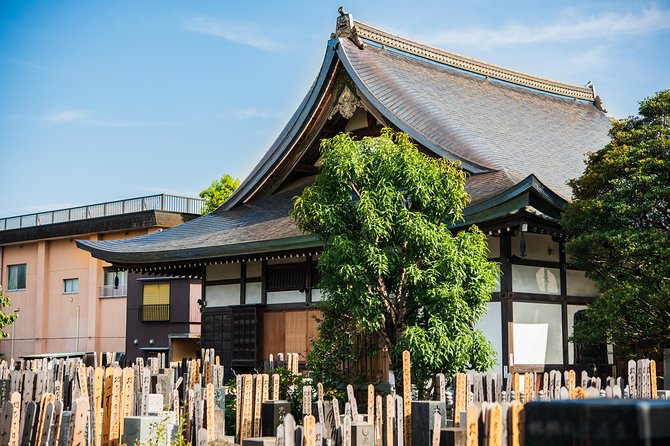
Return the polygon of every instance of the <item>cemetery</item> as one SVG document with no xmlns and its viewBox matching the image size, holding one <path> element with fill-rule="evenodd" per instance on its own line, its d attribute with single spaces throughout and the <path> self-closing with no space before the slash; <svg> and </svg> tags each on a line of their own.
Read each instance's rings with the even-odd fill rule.
<svg viewBox="0 0 670 446">
<path fill-rule="evenodd" d="M 507 379 L 494 373 L 460 373 L 450 378 L 438 373 L 432 380 L 430 400 L 416 400 L 412 390 L 410 353 L 405 351 L 398 391 L 380 391 L 376 385 L 347 385 L 346 394 L 333 396 L 320 382 L 298 375 L 298 353 L 279 353 L 265 361 L 266 373 L 242 374 L 225 384 L 223 366 L 211 350 L 202 351 L 202 359 L 168 363 L 163 353 L 152 359 L 118 364 L 112 354 L 96 354 L 88 366 L 80 359 L 38 359 L 0 365 L 0 445 L 158 445 L 162 444 L 304 446 L 471 445 L 608 444 L 617 445 L 668 444 L 670 435 L 667 423 L 670 407 L 665 391 L 657 389 L 656 363 L 652 360 L 629 361 L 628 369 L 604 380 L 571 370 L 508 375 Z M 300 384 L 289 387 L 280 385 L 280 372 L 294 376 Z M 300 391 L 299 399 L 286 400 L 287 396 Z"/>
</svg>

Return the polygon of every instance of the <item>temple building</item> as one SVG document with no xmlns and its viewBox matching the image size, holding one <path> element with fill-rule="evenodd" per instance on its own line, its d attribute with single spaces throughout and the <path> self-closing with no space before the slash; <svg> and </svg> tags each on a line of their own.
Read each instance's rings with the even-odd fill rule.
<svg viewBox="0 0 670 446">
<path fill-rule="evenodd" d="M 488 234 L 491 259 L 500 263 L 502 274 L 484 319 L 478 323 L 498 351 L 498 370 L 507 373 L 611 362 L 606 351 L 587 352 L 567 342 L 580 310 L 599 293 L 583 271 L 572 269 L 564 252 L 565 235 L 560 224 L 560 212 L 572 196 L 567 181 L 582 174 L 584 154 L 607 145 L 610 122 L 593 87 L 574 86 L 533 76 L 443 51 L 361 23 L 342 11 L 327 47 L 321 71 L 300 106 L 267 153 L 231 197 L 216 211 L 160 233 L 124 240 L 78 240 L 79 247 L 117 267 L 138 273 L 199 278 L 203 280 L 202 313 L 202 346 L 215 348 L 226 366 L 239 371 L 258 367 L 270 352 L 306 352 L 316 332 L 320 296 L 317 264 L 322 245 L 318 238 L 301 232 L 288 214 L 293 200 L 318 174 L 320 140 L 345 131 L 359 137 L 378 135 L 384 126 L 408 133 L 426 155 L 458 161 L 469 174 L 466 187 L 472 198 L 454 232 L 474 224 Z"/>
</svg>

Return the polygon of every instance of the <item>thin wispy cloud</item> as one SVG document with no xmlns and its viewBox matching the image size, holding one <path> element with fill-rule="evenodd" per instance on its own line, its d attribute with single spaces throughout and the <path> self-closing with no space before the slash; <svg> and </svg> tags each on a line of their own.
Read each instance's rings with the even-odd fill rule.
<svg viewBox="0 0 670 446">
<path fill-rule="evenodd" d="M 72 125 L 102 127 L 121 128 L 136 127 L 150 127 L 176 125 L 175 123 L 161 122 L 138 122 L 122 120 L 117 120 L 100 117 L 95 113 L 88 110 L 80 109 L 75 109 L 71 110 L 58 110 L 46 112 L 39 116 L 37 120 L 45 124 L 52 125 Z"/>
<path fill-rule="evenodd" d="M 252 107 L 247 107 L 245 108 L 230 108 L 225 110 L 224 113 L 225 117 L 230 118 L 244 120 L 251 119 L 255 119 L 274 118 L 282 116 L 282 113 L 273 112 L 269 110 Z"/>
<path fill-rule="evenodd" d="M 279 42 L 267 33 L 267 29 L 257 24 L 251 23 L 242 23 L 211 17 L 204 15 L 197 15 L 187 20 L 184 25 L 187 30 L 217 37 L 233 42 L 268 51 L 277 51 L 285 48 L 285 45 Z"/>
<path fill-rule="evenodd" d="M 541 43 L 585 40 L 597 38 L 614 39 L 623 36 L 648 33 L 670 28 L 670 9 L 661 9 L 653 5 L 648 8 L 636 13 L 629 12 L 625 13 L 605 12 L 601 14 L 585 17 L 566 16 L 559 20 L 541 25 L 512 23 L 497 29 L 472 28 L 468 29 L 441 31 L 420 38 L 440 46 L 457 46 L 489 49 L 498 47 Z"/>
</svg>

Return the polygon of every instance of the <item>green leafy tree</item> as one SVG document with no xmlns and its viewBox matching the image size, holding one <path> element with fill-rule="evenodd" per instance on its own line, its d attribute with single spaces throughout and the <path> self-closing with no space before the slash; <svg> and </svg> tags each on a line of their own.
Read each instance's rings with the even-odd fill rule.
<svg viewBox="0 0 670 446">
<path fill-rule="evenodd" d="M 659 357 L 661 350 L 670 341 L 670 89 L 640 102 L 639 116 L 614 121 L 610 132 L 611 142 L 599 151 L 588 155 L 584 175 L 570 182 L 575 200 L 566 207 L 562 223 L 572 236 L 566 247 L 571 263 L 588 271 L 600 290 L 600 297 L 587 308 L 584 322 L 576 324 L 574 337 L 577 342 L 588 344 L 611 341 L 627 356 L 646 354 Z"/>
<path fill-rule="evenodd" d="M 9 337 L 9 333 L 4 331 L 4 327 L 10 324 L 14 323 L 17 318 L 18 314 L 15 312 L 7 314 L 0 310 L 0 338 L 5 338 Z M 0 309 L 9 307 L 11 306 L 10 297 L 2 294 L 2 286 L 0 286 Z"/>
<path fill-rule="evenodd" d="M 489 368 L 494 362 L 491 344 L 474 325 L 485 312 L 499 269 L 495 263 L 487 261 L 488 247 L 485 235 L 475 227 L 453 234 L 447 226 L 462 219 L 462 210 L 469 198 L 464 188 L 466 174 L 459 165 L 442 158 L 431 158 L 421 153 L 405 133 L 393 133 L 387 128 L 380 137 L 355 140 L 347 133 L 322 141 L 320 173 L 313 184 L 294 200 L 292 215 L 302 230 L 319 236 L 325 246 L 318 265 L 322 274 L 319 286 L 325 296 L 318 338 L 308 359 L 311 368 L 326 381 L 355 381 L 356 362 L 379 348 L 387 348 L 397 377 L 402 364 L 401 356 L 404 349 L 411 351 L 413 377 L 421 392 L 424 381 L 439 370 L 451 375 L 470 366 L 480 370 Z"/>
<path fill-rule="evenodd" d="M 218 208 L 240 185 L 240 181 L 227 174 L 212 182 L 211 186 L 201 191 L 199 196 L 205 200 L 205 205 L 203 209 L 203 215 L 211 212 Z"/>
</svg>

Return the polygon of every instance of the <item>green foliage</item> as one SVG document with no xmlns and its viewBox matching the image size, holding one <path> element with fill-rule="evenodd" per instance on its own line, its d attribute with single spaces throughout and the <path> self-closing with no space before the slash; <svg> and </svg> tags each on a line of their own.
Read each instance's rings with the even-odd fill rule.
<svg viewBox="0 0 670 446">
<path fill-rule="evenodd" d="M 643 353 L 658 357 L 670 338 L 670 89 L 642 101 L 639 110 L 640 116 L 614 121 L 610 133 L 611 141 L 605 148 L 588 155 L 584 175 L 570 182 L 574 193 L 574 201 L 565 208 L 563 224 L 572 237 L 566 247 L 573 265 L 587 270 L 598 286 L 601 296 L 587 308 L 587 321 L 575 325 L 575 341 L 588 344 L 611 340 L 625 355 L 631 356 Z"/>
<path fill-rule="evenodd" d="M 10 324 L 14 323 L 18 316 L 19 315 L 15 312 L 7 314 L 2 311 L 0 311 L 0 339 L 9 337 L 9 333 L 3 330 L 4 327 Z M 2 294 L 2 286 L 0 286 L 0 309 L 9 307 L 11 306 L 10 297 Z"/>
<path fill-rule="evenodd" d="M 466 174 L 459 165 L 442 158 L 431 158 L 421 153 L 405 133 L 393 133 L 387 128 L 380 137 L 355 140 L 348 134 L 341 134 L 322 142 L 322 158 L 319 175 L 314 184 L 295 199 L 292 215 L 302 230 L 320 236 L 325 246 L 318 265 L 322 275 L 319 286 L 325 296 L 322 308 L 323 319 L 319 327 L 319 336 L 308 359 L 310 366 L 325 383 L 356 382 L 361 376 L 355 376 L 357 360 L 382 348 L 387 348 L 396 372 L 401 366 L 402 349 L 408 349 L 412 355 L 414 381 L 421 392 L 424 379 L 442 370 L 448 376 L 469 367 L 487 370 L 493 363 L 493 351 L 490 342 L 473 326 L 485 312 L 499 270 L 496 264 L 487 261 L 488 247 L 485 235 L 475 227 L 453 235 L 448 226 L 462 219 L 462 211 L 469 198 L 464 188 Z"/>
<path fill-rule="evenodd" d="M 227 173 L 218 180 L 214 180 L 210 186 L 200 192 L 199 196 L 206 201 L 203 210 L 203 214 L 210 213 L 219 207 L 234 191 L 240 184 L 239 180 L 230 176 Z"/>
</svg>

